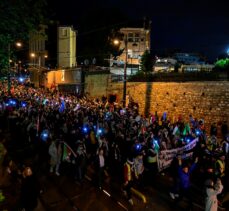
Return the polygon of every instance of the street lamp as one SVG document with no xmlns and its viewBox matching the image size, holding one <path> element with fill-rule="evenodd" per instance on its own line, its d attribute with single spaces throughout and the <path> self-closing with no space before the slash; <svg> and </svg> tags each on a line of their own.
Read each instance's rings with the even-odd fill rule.
<svg viewBox="0 0 229 211">
<path fill-rule="evenodd" d="M 11 55 L 11 43 L 8 43 L 8 67 L 7 76 L 8 88 L 8 92 L 9 96 L 11 92 L 10 93 L 11 87 L 11 82 L 10 71 L 11 67 L 10 69 L 11 66 L 10 64 L 11 60 L 11 57 L 10 59 Z M 17 42 L 14 44 L 18 47 L 20 47 L 23 45 L 19 42 Z"/>
<path fill-rule="evenodd" d="M 127 83 L 126 85 L 127 81 L 126 82 L 127 78 L 126 80 L 127 77 L 127 68 L 128 56 L 128 52 L 127 43 L 128 45 L 127 41 L 128 43 L 127 39 L 127 35 L 126 34 L 124 39 L 125 49 L 125 57 L 124 72 L 124 77 L 123 92 L 123 106 L 125 109 L 126 105 L 126 87 Z"/>
<path fill-rule="evenodd" d="M 42 62 L 42 58 L 47 59 L 48 57 L 49 56 L 45 53 L 41 52 L 36 52 L 38 53 L 31 53 L 30 56 L 32 58 L 33 62 L 33 68 L 37 70 L 37 72 L 36 79 L 34 80 L 38 81 L 38 87 L 42 86 L 41 85 L 42 77 L 42 69 L 41 71 L 42 65 L 45 62 Z M 36 64 L 37 67 L 35 67 L 35 62 Z"/>
<path fill-rule="evenodd" d="M 126 33 L 124 36 L 124 47 L 125 55 L 124 70 L 123 88 L 123 108 L 127 107 L 126 106 L 126 97 L 127 81 L 127 70 L 128 54 L 128 41 Z M 114 40 L 114 44 L 117 45 L 119 44 L 119 40 Z"/>
</svg>

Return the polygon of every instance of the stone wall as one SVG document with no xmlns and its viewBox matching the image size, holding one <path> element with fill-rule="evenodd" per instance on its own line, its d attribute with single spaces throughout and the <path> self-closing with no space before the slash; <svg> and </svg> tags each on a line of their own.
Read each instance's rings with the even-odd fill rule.
<svg viewBox="0 0 229 211">
<path fill-rule="evenodd" d="M 85 93 L 90 97 L 102 97 L 103 95 L 106 96 L 108 95 L 107 90 L 107 89 L 109 82 L 110 74 L 106 73 L 90 73 L 85 76 Z"/>
<path fill-rule="evenodd" d="M 208 130 L 212 121 L 219 123 L 225 120 L 229 123 L 229 82 L 216 81 L 218 82 L 199 82 L 177 83 L 167 83 L 163 82 L 147 83 L 141 83 L 127 82 L 127 95 L 135 100 L 134 101 L 138 102 L 141 114 L 147 115 L 150 113 L 155 113 L 156 110 L 160 116 L 166 111 L 171 120 L 176 120 L 179 115 L 182 115 L 184 119 L 188 120 L 190 114 L 199 119 L 204 119 Z M 107 94 L 116 94 L 118 99 L 122 99 L 123 83 L 111 83 Z"/>
</svg>

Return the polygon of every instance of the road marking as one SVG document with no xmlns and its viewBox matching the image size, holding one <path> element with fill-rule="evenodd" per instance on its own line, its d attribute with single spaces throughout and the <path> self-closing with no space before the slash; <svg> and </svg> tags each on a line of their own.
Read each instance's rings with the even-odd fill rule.
<svg viewBox="0 0 229 211">
<path fill-rule="evenodd" d="M 127 209 L 122 203 L 118 201 L 113 197 L 111 197 L 113 196 L 104 189 L 101 190 L 107 195 L 107 196 L 112 198 L 117 204 L 125 210 L 128 211 L 128 207 Z M 85 175 L 85 177 L 88 181 L 92 182 L 91 176 L 90 178 L 88 175 Z"/>
<path fill-rule="evenodd" d="M 103 189 L 103 192 L 110 197 L 112 196 L 107 192 L 107 191 Z"/>
<path fill-rule="evenodd" d="M 85 178 L 89 181 L 91 182 L 93 180 L 87 175 L 85 175 Z"/>
</svg>

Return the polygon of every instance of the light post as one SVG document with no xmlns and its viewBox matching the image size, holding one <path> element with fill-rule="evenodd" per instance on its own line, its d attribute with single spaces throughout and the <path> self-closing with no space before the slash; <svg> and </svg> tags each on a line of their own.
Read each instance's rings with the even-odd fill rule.
<svg viewBox="0 0 229 211">
<path fill-rule="evenodd" d="M 42 75 L 42 67 L 43 69 L 42 64 L 45 62 L 42 62 L 43 57 L 45 59 L 49 58 L 48 57 L 48 55 L 41 52 L 36 52 L 38 53 L 31 53 L 30 56 L 32 58 L 33 64 L 33 68 L 36 69 L 37 73 L 35 78 L 33 79 L 37 82 L 35 83 L 38 83 L 38 87 L 41 87 Z M 37 67 L 34 66 L 36 65 Z"/>
<path fill-rule="evenodd" d="M 127 84 L 127 80 L 126 82 L 127 78 L 127 70 L 128 54 L 128 50 L 127 45 L 128 43 L 127 36 L 126 34 L 124 38 L 125 50 L 125 56 L 124 71 L 124 79 L 123 83 L 124 81 L 123 88 L 123 108 L 127 107 L 126 106 L 126 92 L 127 86 L 126 88 Z"/>
<path fill-rule="evenodd" d="M 10 42 L 8 45 L 8 68 L 7 75 L 8 89 L 8 93 L 10 96 L 11 91 L 10 93 L 11 88 L 11 84 L 10 71 L 10 56 L 11 52 L 10 54 L 11 49 Z"/>
<path fill-rule="evenodd" d="M 125 55 L 124 70 L 123 85 L 123 108 L 127 107 L 126 106 L 126 97 L 127 81 L 127 71 L 128 55 L 128 41 L 126 33 L 124 36 L 124 47 Z M 119 40 L 114 40 L 114 44 L 117 45 L 119 44 Z"/>
<path fill-rule="evenodd" d="M 8 51 L 7 49 L 8 53 L 8 61 L 7 76 L 8 89 L 8 93 L 10 96 L 11 90 L 10 92 L 11 88 L 11 77 L 10 73 L 11 75 L 10 71 L 11 67 L 10 69 L 11 65 L 10 66 L 11 58 L 10 60 L 11 55 L 11 44 L 9 41 L 8 46 Z M 16 45 L 17 47 L 21 47 L 23 45 L 19 42 L 17 42 Z"/>
</svg>

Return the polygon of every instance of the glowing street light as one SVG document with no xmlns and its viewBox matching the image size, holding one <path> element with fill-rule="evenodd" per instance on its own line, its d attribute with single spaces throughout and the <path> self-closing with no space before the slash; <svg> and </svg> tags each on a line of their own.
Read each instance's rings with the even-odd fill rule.
<svg viewBox="0 0 229 211">
<path fill-rule="evenodd" d="M 42 69 L 42 58 L 47 59 L 48 57 L 48 55 L 44 52 L 35 52 L 30 53 L 30 55 L 31 59 L 32 57 L 33 62 L 33 66 L 35 66 L 35 62 L 37 67 L 38 68 L 34 68 L 37 70 L 38 78 L 38 84 L 39 88 L 41 86 L 42 74 L 41 67 Z"/>
<path fill-rule="evenodd" d="M 11 43 L 8 43 L 8 69 L 7 74 L 8 88 L 8 93 L 10 96 L 11 85 L 10 70 L 10 64 L 12 60 L 10 59 L 11 55 Z M 22 43 L 18 42 L 17 42 L 14 44 L 18 47 L 21 47 L 22 45 Z"/>
<path fill-rule="evenodd" d="M 22 43 L 20 42 L 16 42 L 16 46 L 18 47 L 22 47 Z"/>
<path fill-rule="evenodd" d="M 119 40 L 115 39 L 114 41 L 114 45 L 117 45 L 121 42 Z"/>
<path fill-rule="evenodd" d="M 123 108 L 127 107 L 126 106 L 126 88 L 127 90 L 126 86 L 127 70 L 128 54 L 128 50 L 127 45 L 128 47 L 128 41 L 126 33 L 124 36 L 124 44 L 125 56 L 124 71 L 123 87 Z M 117 45 L 121 42 L 120 41 L 116 39 L 115 41 L 114 39 L 114 44 Z"/>
</svg>

